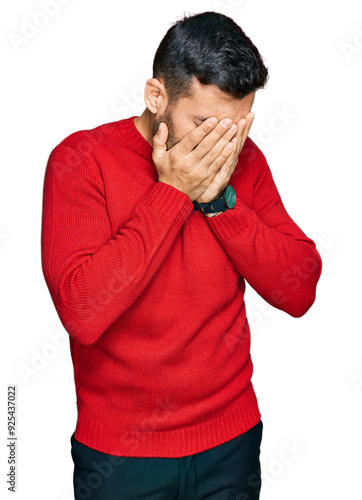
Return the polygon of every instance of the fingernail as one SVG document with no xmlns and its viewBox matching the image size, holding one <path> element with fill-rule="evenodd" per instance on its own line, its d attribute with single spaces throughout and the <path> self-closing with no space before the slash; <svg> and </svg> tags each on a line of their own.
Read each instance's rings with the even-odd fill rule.
<svg viewBox="0 0 362 500">
<path fill-rule="evenodd" d="M 223 127 L 227 128 L 231 125 L 232 121 L 231 119 L 225 119 L 222 124 L 223 126 Z"/>
<path fill-rule="evenodd" d="M 228 133 L 233 134 L 237 129 L 237 127 L 234 123 L 228 131 Z"/>
<path fill-rule="evenodd" d="M 218 121 L 217 118 L 212 118 L 208 121 L 208 125 L 212 126 L 216 125 Z"/>
</svg>

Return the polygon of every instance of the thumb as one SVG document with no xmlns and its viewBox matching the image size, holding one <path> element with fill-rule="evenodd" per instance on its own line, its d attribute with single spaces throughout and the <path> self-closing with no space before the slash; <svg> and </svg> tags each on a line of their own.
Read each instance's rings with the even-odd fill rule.
<svg viewBox="0 0 362 500">
<path fill-rule="evenodd" d="M 156 159 L 160 158 L 164 155 L 167 150 L 166 142 L 167 142 L 168 133 L 168 129 L 167 125 L 163 122 L 161 122 L 158 129 L 157 133 L 154 135 L 153 140 L 153 154 Z"/>
</svg>

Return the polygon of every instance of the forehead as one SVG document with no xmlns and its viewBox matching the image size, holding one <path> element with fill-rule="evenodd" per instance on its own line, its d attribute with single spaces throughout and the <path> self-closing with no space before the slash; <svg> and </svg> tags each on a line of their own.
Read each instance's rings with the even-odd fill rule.
<svg viewBox="0 0 362 500">
<path fill-rule="evenodd" d="M 231 118 L 235 123 L 242 118 L 250 111 L 254 101 L 255 96 L 255 92 L 246 96 L 242 99 L 235 99 L 221 91 L 216 85 L 203 85 L 194 80 L 191 89 L 191 96 L 183 98 L 178 101 L 177 110 L 192 119 L 204 120 L 209 117 L 214 116 L 220 120 L 227 117 Z"/>
</svg>

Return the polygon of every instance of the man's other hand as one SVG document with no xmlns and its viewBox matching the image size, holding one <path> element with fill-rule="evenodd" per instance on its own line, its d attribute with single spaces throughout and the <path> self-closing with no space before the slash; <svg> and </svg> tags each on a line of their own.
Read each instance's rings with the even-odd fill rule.
<svg viewBox="0 0 362 500">
<path fill-rule="evenodd" d="M 208 189 L 209 193 L 206 200 L 202 197 L 203 202 L 211 201 L 222 189 L 222 183 L 225 183 L 226 175 L 230 171 L 235 159 L 235 152 L 238 148 L 233 138 L 238 129 L 231 119 L 225 118 L 219 122 L 216 118 L 210 117 L 189 133 L 180 141 L 168 150 L 166 145 L 168 134 L 168 127 L 163 121 L 153 139 L 153 152 L 152 156 L 158 175 L 158 180 L 174 187 L 188 195 L 191 201 L 199 199 Z M 218 174 L 219 180 L 215 178 Z"/>
<path fill-rule="evenodd" d="M 250 112 L 237 123 L 237 135 L 231 140 L 231 144 L 233 144 L 233 150 L 216 174 L 206 190 L 195 200 L 200 203 L 206 203 L 215 199 L 218 198 L 221 193 L 229 183 L 230 178 L 233 173 L 238 160 L 239 155 L 243 147 L 250 130 L 254 117 L 254 113 Z"/>
</svg>

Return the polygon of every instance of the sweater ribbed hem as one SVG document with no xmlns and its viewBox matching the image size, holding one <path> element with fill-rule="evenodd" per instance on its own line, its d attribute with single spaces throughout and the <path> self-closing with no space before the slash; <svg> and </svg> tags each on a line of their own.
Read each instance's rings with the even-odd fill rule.
<svg viewBox="0 0 362 500">
<path fill-rule="evenodd" d="M 135 151 L 148 160 L 152 163 L 152 158 L 153 148 L 141 134 L 135 126 L 134 121 L 137 116 L 133 116 L 118 122 L 123 134 L 127 137 L 127 144 L 130 149 Z"/>
<path fill-rule="evenodd" d="M 102 421 L 83 411 L 79 411 L 75 433 L 75 437 L 78 441 L 91 448 L 115 456 L 140 457 L 154 457 L 177 458 L 198 453 L 222 444 L 244 433 L 256 425 L 261 418 L 257 400 L 251 381 L 236 404 L 226 410 L 224 414 L 214 419 L 192 426 L 170 431 L 156 432 L 146 432 L 136 428 L 129 430 L 113 427 L 107 423 Z"/>
</svg>

